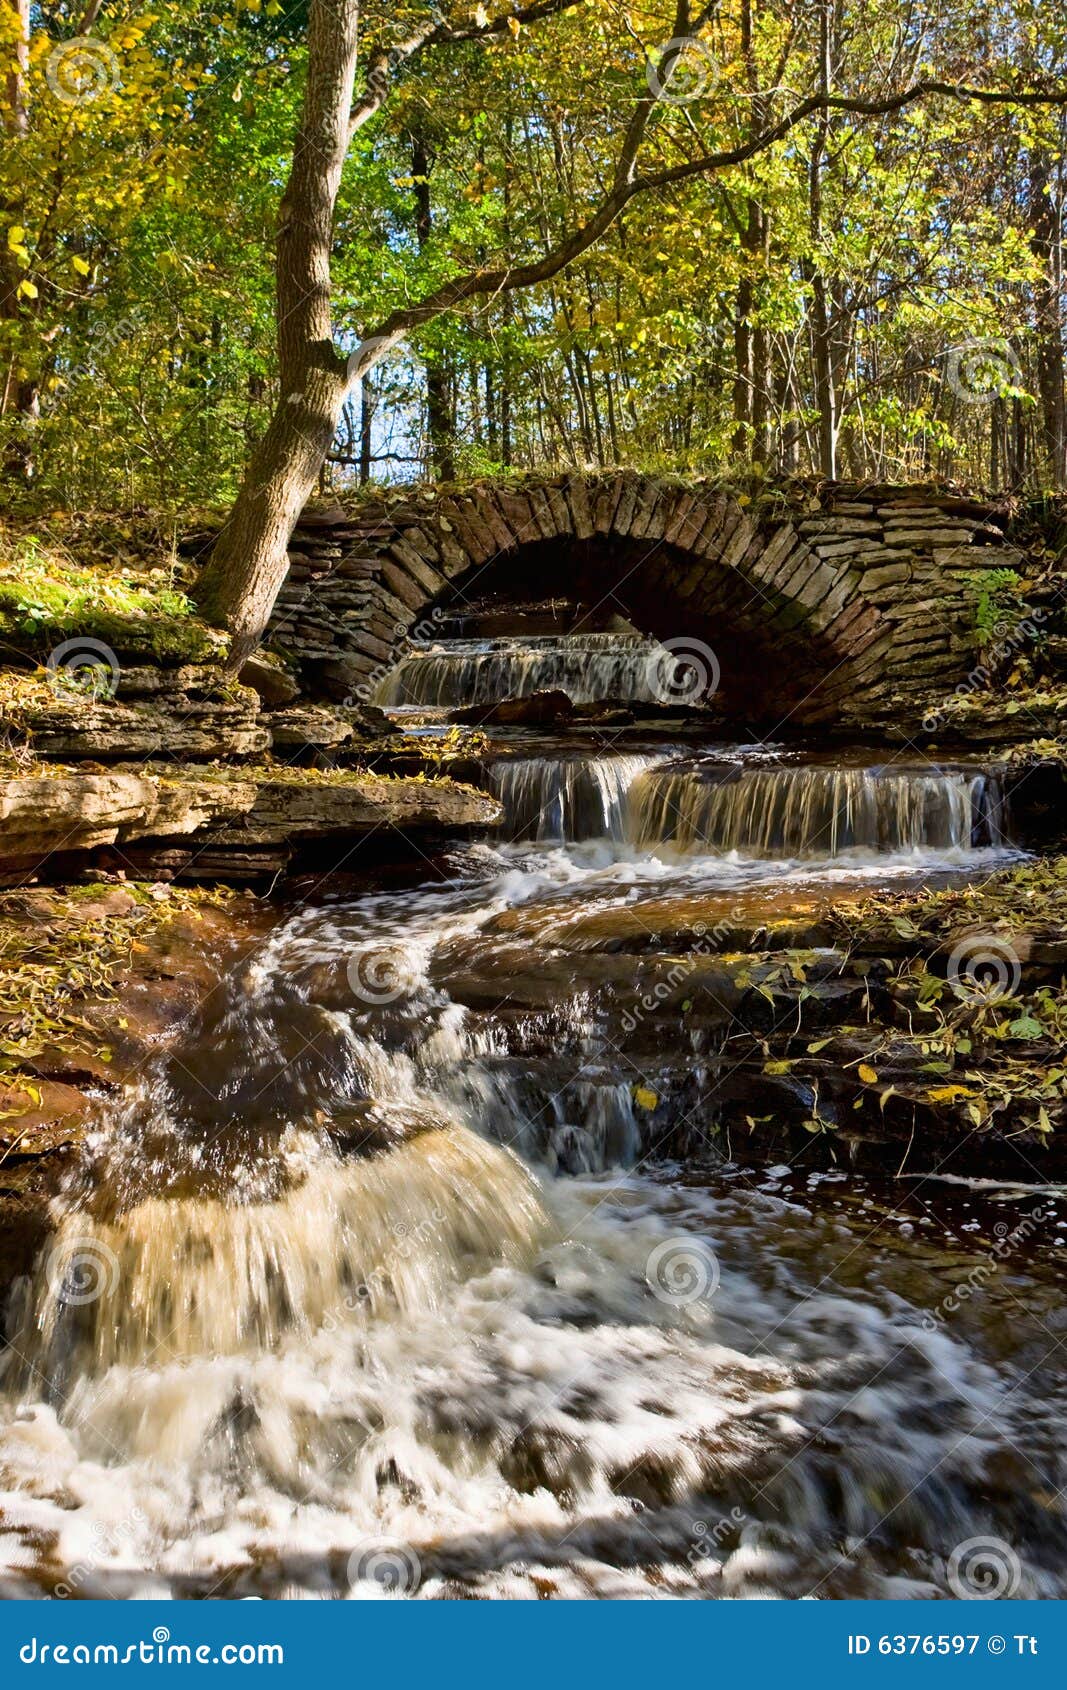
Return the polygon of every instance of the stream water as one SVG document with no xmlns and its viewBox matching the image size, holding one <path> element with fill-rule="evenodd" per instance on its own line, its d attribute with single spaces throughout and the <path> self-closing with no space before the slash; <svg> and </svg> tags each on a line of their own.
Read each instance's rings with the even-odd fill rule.
<svg viewBox="0 0 1067 1690">
<path fill-rule="evenodd" d="M 583 925 L 610 945 L 620 923 L 660 933 L 695 900 L 756 909 L 806 891 L 984 873 L 1012 849 L 996 778 L 975 768 L 883 765 L 859 755 L 808 764 L 771 747 L 691 747 L 554 755 L 533 745 L 494 769 L 511 840 L 455 851 L 444 879 L 306 904 L 228 976 L 120 1107 L 111 1107 L 53 1203 L 55 1230 L 31 1277 L 11 1289 L 0 1385 L 0 1573 L 7 1595 L 647 1597 L 1067 1595 L 1064 1251 L 1067 1215 L 1056 1193 L 986 1191 L 921 1179 L 889 1190 L 845 1175 L 735 1165 L 713 1149 L 682 1166 L 663 1160 L 631 1076 L 614 1065 L 594 944 L 554 942 Z M 540 1006 L 511 1007 L 513 966 L 536 936 L 552 960 Z"/>
</svg>

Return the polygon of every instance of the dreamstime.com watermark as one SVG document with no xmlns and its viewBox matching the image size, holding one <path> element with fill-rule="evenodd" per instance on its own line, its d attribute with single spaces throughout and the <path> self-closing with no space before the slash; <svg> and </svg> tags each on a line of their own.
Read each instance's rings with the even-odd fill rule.
<svg viewBox="0 0 1067 1690">
<path fill-rule="evenodd" d="M 64 104 L 79 106 L 88 105 L 117 90 L 120 82 L 120 68 L 117 56 L 107 43 L 97 37 L 81 35 L 57 44 L 50 53 L 45 68 L 46 81 L 54 96 Z"/>
<path fill-rule="evenodd" d="M 991 404 L 995 398 L 1013 395 L 1023 389 L 1023 373 L 1019 356 L 1009 341 L 1002 337 L 989 337 L 969 340 L 949 349 L 945 356 L 945 381 L 959 399 L 968 404 Z"/>
<path fill-rule="evenodd" d="M 366 1595 L 373 1597 L 411 1597 L 418 1588 L 422 1578 L 421 1559 L 410 1546 L 391 1539 L 372 1539 L 357 1545 L 348 1557 L 347 1580 L 350 1592 L 355 1597 Z"/>
<path fill-rule="evenodd" d="M 934 733 L 944 726 L 948 705 L 953 697 L 965 698 L 975 693 L 990 691 L 999 668 L 1029 641 L 1036 641 L 1043 631 L 1043 625 L 1047 620 L 1047 613 L 1043 608 L 1029 609 L 1014 622 L 997 622 L 992 631 L 994 643 L 988 650 L 987 661 L 976 666 L 955 688 L 945 706 L 925 715 L 922 722 L 923 733 Z"/>
<path fill-rule="evenodd" d="M 106 1563 L 119 1549 L 132 1543 L 139 1531 L 148 1524 L 148 1518 L 140 1507 L 134 1506 L 122 1520 L 113 1524 L 100 1521 L 94 1523 L 90 1532 L 90 1552 L 87 1557 L 73 1564 L 66 1570 L 64 1578 L 53 1587 L 52 1596 L 58 1600 L 65 1600 L 77 1594 L 87 1582 L 91 1581 Z"/>
<path fill-rule="evenodd" d="M 390 1230 L 393 1247 L 389 1263 L 375 1266 L 359 1282 L 340 1305 L 327 1310 L 321 1322 L 321 1330 L 326 1333 L 334 1332 L 346 1324 L 346 1317 L 358 1312 L 373 1313 L 393 1295 L 396 1274 L 399 1268 L 420 1251 L 422 1245 L 434 1243 L 447 1217 L 444 1209 L 436 1207 L 415 1226 L 399 1221 L 393 1223 Z"/>
<path fill-rule="evenodd" d="M 1013 1548 L 1001 1539 L 993 1537 L 977 1537 L 964 1541 L 953 1550 L 947 1565 L 948 1582 L 955 1596 L 962 1600 L 988 1600 L 1011 1599 L 1020 1584 L 1022 1571 L 1019 1558 Z"/>
<path fill-rule="evenodd" d="M 685 980 L 690 971 L 689 961 L 674 963 L 664 978 L 660 980 L 623 1013 L 619 1024 L 623 1032 L 630 1033 L 643 1023 L 647 1015 L 660 1007 Z M 735 905 L 712 926 L 697 921 L 690 930 L 699 940 L 691 949 L 689 956 L 701 957 L 716 953 L 736 929 L 744 915 L 744 906 L 739 903 Z"/>
<path fill-rule="evenodd" d="M 699 1302 L 710 1303 L 720 1283 L 719 1261 L 710 1245 L 704 1240 L 689 1234 L 677 1234 L 664 1239 L 651 1250 L 646 1263 L 646 1282 L 656 1299 L 674 1308 L 687 1308 Z"/>
<path fill-rule="evenodd" d="M 137 1665 L 176 1666 L 203 1665 L 272 1666 L 284 1664 L 284 1647 L 278 1643 L 255 1643 L 189 1644 L 172 1642 L 169 1628 L 158 1625 L 150 1638 L 126 1645 L 110 1643 L 58 1643 L 42 1642 L 34 1635 L 19 1648 L 19 1660 L 24 1666 L 83 1665 L 92 1667 Z"/>
<path fill-rule="evenodd" d="M 1022 966 L 1019 956 L 1007 938 L 999 934 L 979 932 L 968 935 L 957 942 L 947 960 L 946 978 L 961 999 L 975 1003 L 1012 998 L 1018 993 L 1022 980 Z"/>
<path fill-rule="evenodd" d="M 97 701 L 114 698 L 118 688 L 121 672 L 119 661 L 114 651 L 104 642 L 88 636 L 76 636 L 60 643 L 49 655 L 46 666 L 48 683 L 57 697 L 69 701 Z"/>
<path fill-rule="evenodd" d="M 662 705 L 686 707 L 708 702 L 718 690 L 721 679 L 721 668 L 715 652 L 704 642 L 688 636 L 680 636 L 656 642 L 650 653 L 646 666 L 645 680 L 651 697 Z"/>
<path fill-rule="evenodd" d="M 397 946 L 362 947 L 349 960 L 346 966 L 346 975 L 353 994 L 368 1006 L 381 1007 L 394 1002 L 414 988 L 416 975 L 409 958 Z"/>
<path fill-rule="evenodd" d="M 720 1551 L 736 1538 L 742 1529 L 749 1521 L 749 1517 L 740 1506 L 736 1505 L 713 1525 L 703 1520 L 694 1521 L 692 1527 L 692 1539 L 686 1553 L 686 1559 L 693 1569 L 710 1558 L 713 1550 Z"/>
<path fill-rule="evenodd" d="M 1055 1218 L 1055 1210 L 1037 1207 L 1013 1228 L 1005 1222 L 998 1222 L 994 1227 L 996 1242 L 959 1284 L 924 1315 L 921 1324 L 924 1330 L 933 1331 L 985 1287 L 999 1272 L 1015 1251 L 1029 1240 L 1046 1221 Z"/>
<path fill-rule="evenodd" d="M 714 91 L 720 79 L 719 65 L 710 47 L 698 37 L 684 36 L 673 38 L 648 55 L 645 74 L 648 88 L 654 99 L 666 104 L 683 105 L 693 103 Z"/>
<path fill-rule="evenodd" d="M 434 606 L 429 615 L 410 626 L 400 622 L 394 623 L 393 634 L 396 640 L 405 640 L 411 644 L 429 641 L 438 633 L 440 623 L 448 617 L 449 612 L 441 606 Z M 342 708 L 353 708 L 372 702 L 374 694 L 380 685 L 396 666 L 396 658 L 386 662 L 378 664 L 354 690 L 343 699 Z"/>
</svg>

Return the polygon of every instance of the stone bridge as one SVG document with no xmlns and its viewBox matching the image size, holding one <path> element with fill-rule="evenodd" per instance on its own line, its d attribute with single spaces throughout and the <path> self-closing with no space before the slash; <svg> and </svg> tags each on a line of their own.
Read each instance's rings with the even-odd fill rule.
<svg viewBox="0 0 1067 1690">
<path fill-rule="evenodd" d="M 750 497 L 705 480 L 684 481 L 608 471 L 476 484 L 464 489 L 406 488 L 374 499 L 356 498 L 346 507 L 308 507 L 293 537 L 288 577 L 276 608 L 268 643 L 300 659 L 307 679 L 332 695 L 369 695 L 411 640 L 437 637 L 441 613 L 489 599 L 581 601 L 591 618 L 614 612 L 661 640 L 700 640 L 715 652 L 721 672 L 724 708 L 775 723 L 876 722 L 890 705 L 914 708 L 951 690 L 974 664 L 974 573 L 1021 563 L 1005 534 L 1005 510 L 941 486 L 784 482 Z"/>
</svg>

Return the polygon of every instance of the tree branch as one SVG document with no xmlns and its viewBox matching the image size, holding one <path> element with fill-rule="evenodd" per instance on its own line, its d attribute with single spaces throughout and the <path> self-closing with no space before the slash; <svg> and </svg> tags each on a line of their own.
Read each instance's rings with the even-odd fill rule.
<svg viewBox="0 0 1067 1690">
<path fill-rule="evenodd" d="M 628 128 L 617 161 L 613 185 L 588 221 L 538 258 L 525 263 L 473 271 L 444 283 L 418 303 L 397 308 L 362 344 L 351 364 L 353 376 L 362 374 L 410 332 L 443 313 L 471 299 L 533 286 L 553 278 L 599 241 L 635 196 L 741 164 L 783 140 L 812 114 L 834 110 L 865 116 L 892 115 L 923 99 L 934 95 L 991 105 L 1067 105 L 1067 88 L 1050 92 L 990 90 L 925 79 L 892 96 L 874 100 L 834 94 L 809 96 L 781 119 L 734 148 L 705 155 L 649 173 L 638 174 L 635 169 L 636 155 L 655 99 L 641 100 Z"/>
<path fill-rule="evenodd" d="M 392 75 L 397 68 L 409 64 L 425 49 L 477 40 L 491 40 L 505 33 L 515 25 L 522 27 L 562 13 L 583 4 L 585 0 L 535 0 L 530 4 L 488 20 L 483 24 L 455 25 L 428 23 L 405 39 L 388 47 L 379 45 L 372 49 L 369 58 L 364 91 L 354 103 L 349 118 L 349 138 L 381 109 L 390 92 Z"/>
</svg>

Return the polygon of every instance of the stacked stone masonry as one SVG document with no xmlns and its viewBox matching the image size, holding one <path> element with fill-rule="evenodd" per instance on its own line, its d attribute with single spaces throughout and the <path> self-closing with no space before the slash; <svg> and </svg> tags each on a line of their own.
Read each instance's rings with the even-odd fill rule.
<svg viewBox="0 0 1067 1690">
<path fill-rule="evenodd" d="M 456 491 L 422 488 L 305 513 L 292 539 L 289 571 L 269 633 L 270 644 L 294 657 L 334 695 L 367 697 L 410 640 L 435 637 L 435 608 L 460 605 L 531 547 L 566 553 L 634 624 L 659 638 L 698 637 L 715 649 L 735 649 L 749 641 L 761 664 L 772 670 L 795 723 L 879 719 L 889 698 L 914 704 L 949 691 L 973 665 L 975 573 L 1020 565 L 1020 554 L 1006 539 L 1004 511 L 939 486 L 786 483 L 750 500 L 705 482 L 682 483 L 622 472 L 571 475 Z"/>
</svg>

